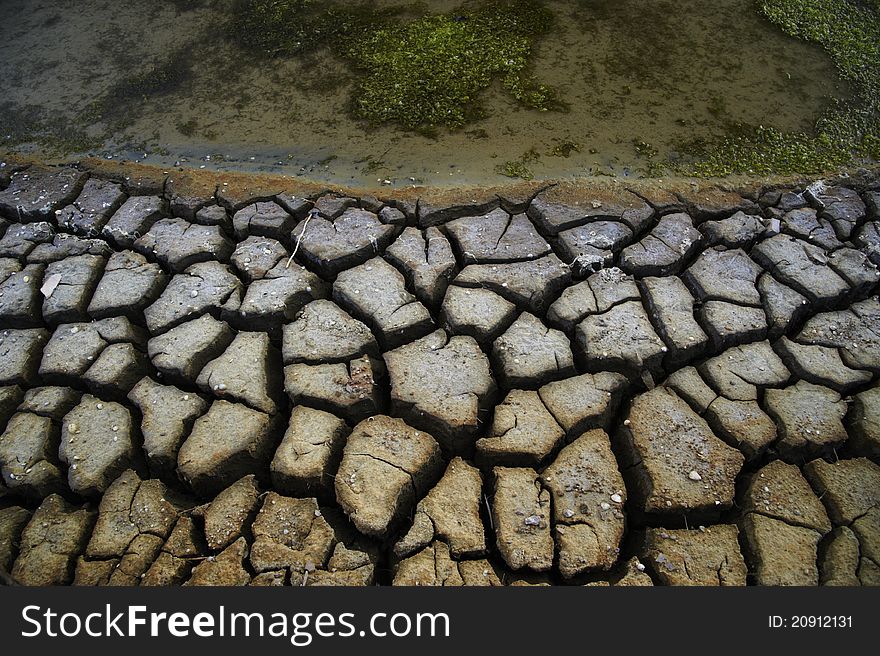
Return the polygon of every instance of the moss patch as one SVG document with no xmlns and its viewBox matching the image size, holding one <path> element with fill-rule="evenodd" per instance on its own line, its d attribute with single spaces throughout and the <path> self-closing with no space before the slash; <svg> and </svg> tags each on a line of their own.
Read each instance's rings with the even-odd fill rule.
<svg viewBox="0 0 880 656">
<path fill-rule="evenodd" d="M 684 167 L 684 172 L 705 176 L 722 176 L 740 173 L 754 174 L 823 173 L 851 163 L 854 158 L 880 158 L 880 4 L 875 0 L 758 0 L 758 10 L 787 34 L 821 45 L 832 58 L 841 76 L 854 84 L 856 95 L 850 103 L 837 102 L 818 120 L 814 134 L 788 133 L 762 126 L 737 126 L 731 135 L 716 145 L 692 144 L 684 151 L 702 158 L 694 165 Z"/>
</svg>

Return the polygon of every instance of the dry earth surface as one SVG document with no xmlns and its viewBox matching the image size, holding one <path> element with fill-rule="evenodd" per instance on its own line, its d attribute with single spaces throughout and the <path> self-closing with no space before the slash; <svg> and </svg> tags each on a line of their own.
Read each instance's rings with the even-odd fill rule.
<svg viewBox="0 0 880 656">
<path fill-rule="evenodd" d="M 455 199 L 354 196 L 319 189 L 254 191 L 250 183 L 183 184 L 187 175 L 154 178 L 98 168 L 9 165 L 0 176 L 0 568 L 23 585 L 513 585 L 518 584 L 667 585 L 880 585 L 880 184 L 867 178 L 777 187 L 574 190 L 563 185 Z"/>
</svg>

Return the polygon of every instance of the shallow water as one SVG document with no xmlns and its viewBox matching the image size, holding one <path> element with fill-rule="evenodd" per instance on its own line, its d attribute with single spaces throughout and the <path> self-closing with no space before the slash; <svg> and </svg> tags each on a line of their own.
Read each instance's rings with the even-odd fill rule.
<svg viewBox="0 0 880 656">
<path fill-rule="evenodd" d="M 433 139 L 391 126 L 371 126 L 350 117 L 348 109 L 358 71 L 325 50 L 302 56 L 267 60 L 230 42 L 225 27 L 231 1 L 122 2 L 109 0 L 1 0 L 0 17 L 0 148 L 47 150 L 47 145 L 33 145 L 33 134 L 54 133 L 60 150 L 82 150 L 83 136 L 99 140 L 100 146 L 87 149 L 102 156 L 135 158 L 167 166 L 184 161 L 196 166 L 262 169 L 342 183 L 447 184 L 504 181 L 495 168 L 531 152 L 527 166 L 537 178 L 603 174 L 639 176 L 649 173 L 648 162 L 678 158 L 690 140 L 718 138 L 738 123 L 771 126 L 787 131 L 809 131 L 832 97 L 846 98 L 850 92 L 820 48 L 787 37 L 755 12 L 752 0 L 592 0 L 546 2 L 556 16 L 553 30 L 534 44 L 532 69 L 538 81 L 555 87 L 569 111 L 543 112 L 521 108 L 497 83 L 481 96 L 489 115 L 458 130 L 441 130 Z M 134 99 L 127 97 L 99 120 L 89 110 L 113 93 L 115 84 L 171 57 L 190 66 L 179 85 Z M 407 15 L 451 11 L 459 4 L 447 0 L 413 5 Z M 565 157 L 558 153 L 566 143 L 578 146 Z"/>
</svg>

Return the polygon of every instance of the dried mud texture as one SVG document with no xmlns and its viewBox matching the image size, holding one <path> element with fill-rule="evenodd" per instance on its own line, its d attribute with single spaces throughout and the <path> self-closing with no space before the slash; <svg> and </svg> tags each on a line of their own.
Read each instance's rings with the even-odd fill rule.
<svg viewBox="0 0 880 656">
<path fill-rule="evenodd" d="M 103 176 L 65 167 L 18 169 L 0 181 L 0 570 L 24 585 L 880 585 L 880 339 L 878 182 L 860 178 L 829 186 L 711 190 L 528 188 L 519 195 L 489 189 L 468 201 L 440 196 L 374 198 L 310 188 L 288 193 L 270 181 L 231 178 L 199 188 L 196 174 L 165 180 L 105 163 Z"/>
</svg>

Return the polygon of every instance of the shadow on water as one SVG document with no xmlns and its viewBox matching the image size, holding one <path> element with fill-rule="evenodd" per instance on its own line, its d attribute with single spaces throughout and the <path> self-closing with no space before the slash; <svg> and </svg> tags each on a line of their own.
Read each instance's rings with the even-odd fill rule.
<svg viewBox="0 0 880 656">
<path fill-rule="evenodd" d="M 100 0 L 2 0 L 0 8 L 0 148 L 65 155 L 89 152 L 168 165 L 183 161 L 202 166 L 264 169 L 338 182 L 450 183 L 499 181 L 502 175 L 548 177 L 576 175 L 650 175 L 658 163 L 683 159 L 682 144 L 719 138 L 739 125 L 767 125 L 784 132 L 810 131 L 834 98 L 847 99 L 853 91 L 837 74 L 833 62 L 819 46 L 788 37 L 757 13 L 752 0 L 633 0 L 519 1 L 521 19 L 492 15 L 493 0 L 347 3 L 271 0 L 169 0 L 147 3 Z M 456 94 L 447 94 L 449 80 L 457 82 Z M 256 7 L 263 13 L 242 13 L 242 7 Z M 431 47 L 444 56 L 430 60 Z"/>
</svg>

